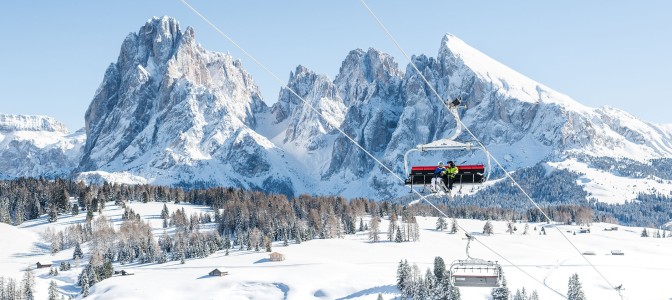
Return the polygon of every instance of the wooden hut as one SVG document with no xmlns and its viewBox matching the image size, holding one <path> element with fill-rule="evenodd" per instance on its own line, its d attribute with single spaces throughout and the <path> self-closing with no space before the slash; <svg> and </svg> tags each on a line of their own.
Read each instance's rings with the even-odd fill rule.
<svg viewBox="0 0 672 300">
<path fill-rule="evenodd" d="M 272 252 L 274 253 L 270 253 L 269 256 L 270 261 L 281 261 L 285 260 L 285 255 L 277 252 Z"/>
<path fill-rule="evenodd" d="M 216 269 L 213 270 L 207 275 L 212 276 L 219 276 L 219 277 L 223 276 L 228 275 L 228 271 L 221 271 L 216 268 Z"/>
</svg>

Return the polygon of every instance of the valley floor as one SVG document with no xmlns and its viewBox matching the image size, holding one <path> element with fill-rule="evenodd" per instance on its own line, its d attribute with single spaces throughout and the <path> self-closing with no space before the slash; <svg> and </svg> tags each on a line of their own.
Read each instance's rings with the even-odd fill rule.
<svg viewBox="0 0 672 300">
<path fill-rule="evenodd" d="M 90 299 L 376 299 L 380 293 L 385 300 L 399 297 L 396 285 L 396 272 L 399 262 L 404 259 L 419 266 L 422 274 L 433 265 L 435 256 L 441 256 L 447 264 L 455 260 L 466 258 L 464 232 L 453 233 L 435 231 L 436 217 L 417 217 L 420 227 L 420 242 L 397 243 L 386 241 L 387 219 L 382 222 L 381 242 L 371 243 L 366 231 L 340 239 L 314 240 L 284 247 L 277 242 L 272 249 L 285 255 L 286 261 L 271 262 L 267 253 L 234 249 L 227 257 L 223 250 L 203 259 L 193 259 L 180 263 L 115 265 L 115 270 L 127 270 L 132 276 L 114 276 L 92 286 Z M 621 299 L 609 285 L 623 285 L 623 299 L 672 299 L 672 290 L 666 288 L 672 269 L 671 250 L 672 238 L 641 238 L 642 228 L 618 226 L 619 231 L 603 231 L 615 225 L 600 223 L 591 224 L 591 233 L 578 233 L 580 226 L 531 224 L 527 235 L 522 235 L 524 224 L 516 224 L 518 230 L 512 235 L 505 233 L 506 222 L 493 221 L 495 235 L 481 236 L 485 221 L 459 219 L 458 224 L 476 236 L 478 241 L 471 244 L 470 256 L 500 262 L 512 293 L 524 286 L 528 292 L 536 289 L 541 299 L 565 299 L 570 275 L 578 273 L 587 299 Z M 70 224 L 83 221 L 85 214 L 74 216 L 63 216 L 55 223 L 48 223 L 45 218 L 26 222 L 17 228 L 0 223 L 0 275 L 20 280 L 27 265 L 34 268 L 37 261 L 57 264 L 71 258 L 73 249 L 67 249 L 53 255 L 49 253 L 49 246 L 37 234 L 48 228 L 61 229 Z M 78 297 L 79 287 L 74 285 L 82 268 L 74 265 L 72 270 L 60 272 L 58 276 L 50 276 L 48 268 L 34 270 L 37 279 L 36 299 L 46 299 L 49 281 L 54 280 L 63 294 Z M 156 237 L 162 233 L 160 214 L 163 203 L 131 203 L 131 207 L 154 226 Z M 459 288 L 463 299 L 490 299 L 490 288 Z M 207 207 L 184 204 L 167 204 L 170 211 L 185 207 L 188 213 L 210 211 Z M 122 209 L 110 204 L 104 211 L 119 226 Z M 215 268 L 230 272 L 226 277 L 212 277 L 207 274 Z M 595 256 L 581 256 L 568 240 L 581 251 L 594 251 Z M 611 250 L 623 250 L 624 256 L 611 255 Z M 597 273 L 585 259 L 589 260 L 604 276 Z M 548 235 L 539 235 L 543 225 Z"/>
</svg>

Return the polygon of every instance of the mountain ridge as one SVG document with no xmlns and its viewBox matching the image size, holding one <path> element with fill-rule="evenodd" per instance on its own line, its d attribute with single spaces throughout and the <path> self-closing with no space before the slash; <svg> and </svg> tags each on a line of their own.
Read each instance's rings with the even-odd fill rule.
<svg viewBox="0 0 672 300">
<path fill-rule="evenodd" d="M 452 136 L 457 125 L 441 102 L 461 95 L 468 108 L 459 112 L 464 125 L 509 169 L 528 167 L 542 161 L 563 161 L 575 155 L 626 157 L 640 161 L 672 156 L 672 125 L 662 126 L 642 121 L 620 110 L 608 107 L 589 108 L 503 65 L 450 34 L 443 36 L 436 59 L 422 54 L 411 58 L 441 99 L 436 96 L 410 64 L 403 71 L 391 56 L 375 49 L 349 51 L 334 81 L 301 65 L 290 73 L 287 86 L 323 115 L 318 114 L 286 88 L 280 90 L 277 103 L 270 107 L 266 105 L 252 77 L 244 69 L 241 62 L 227 54 L 208 51 L 198 44 L 192 27 L 182 31 L 174 18 L 151 18 L 138 32 L 129 34 L 122 44 L 117 62 L 110 64 L 86 114 L 86 139 L 73 174 L 79 179 L 165 184 L 208 182 L 212 184 L 260 189 L 294 195 L 302 193 L 339 194 L 349 197 L 391 198 L 403 192 L 405 188 L 372 159 L 335 129 L 340 129 L 403 178 L 403 154 L 417 145 Z M 412 163 L 433 164 L 437 161 L 484 162 L 483 153 L 431 153 L 412 158 Z M 470 141 L 474 138 L 464 129 L 457 140 Z"/>
</svg>

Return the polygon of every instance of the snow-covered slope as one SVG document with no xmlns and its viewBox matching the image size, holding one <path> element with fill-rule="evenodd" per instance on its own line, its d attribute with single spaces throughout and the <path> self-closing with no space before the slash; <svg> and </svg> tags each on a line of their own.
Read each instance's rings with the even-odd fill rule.
<svg viewBox="0 0 672 300">
<path fill-rule="evenodd" d="M 175 18 L 152 18 L 136 33 L 130 34 L 123 43 L 118 61 L 110 66 L 86 114 L 86 129 L 88 138 L 78 170 L 81 178 L 101 177 L 109 180 L 115 178 L 114 174 L 127 172 L 143 178 L 146 182 L 164 184 L 203 182 L 220 185 L 246 187 L 291 194 L 295 189 L 288 178 L 292 176 L 292 168 L 283 158 L 283 151 L 253 130 L 257 124 L 256 114 L 268 110 L 252 78 L 242 67 L 241 62 L 226 54 L 207 51 L 196 43 L 193 29 L 188 28 L 182 33 Z"/>
<path fill-rule="evenodd" d="M 20 177 L 35 177 L 44 176 L 49 177 L 58 176 L 63 177 L 69 175 L 80 160 L 80 150 L 85 141 L 85 135 L 82 130 L 70 135 L 65 125 L 50 117 L 42 116 L 29 116 L 0 114 L 0 179 Z"/>
<path fill-rule="evenodd" d="M 396 273 L 399 262 L 405 259 L 412 265 L 417 264 L 423 277 L 427 268 L 432 268 L 435 256 L 441 256 L 448 266 L 454 260 L 466 258 L 464 233 L 452 234 L 435 230 L 436 218 L 417 217 L 420 227 L 420 241 L 400 243 L 386 242 L 370 243 L 367 231 L 337 239 L 307 241 L 283 247 L 281 242 L 273 244 L 273 250 L 285 254 L 287 260 L 280 262 L 268 261 L 268 253 L 233 249 L 228 257 L 222 250 L 204 259 L 189 259 L 183 265 L 176 261 L 160 264 L 114 264 L 115 270 L 126 270 L 134 276 L 114 276 L 96 284 L 87 299 L 180 299 L 196 297 L 200 299 L 376 299 L 380 293 L 385 300 L 400 297 L 396 288 Z M 604 231 L 614 224 L 592 223 L 590 233 L 578 233 L 580 226 L 530 223 L 527 235 L 522 235 L 524 224 L 516 224 L 518 230 L 512 235 L 506 233 L 506 222 L 493 221 L 494 236 L 481 235 L 485 221 L 457 219 L 458 224 L 474 235 L 493 252 L 478 243 L 471 243 L 470 256 L 497 261 L 502 264 L 508 287 L 513 291 L 525 287 L 528 292 L 536 290 L 541 299 L 564 299 L 570 274 L 578 273 L 587 299 L 619 299 L 617 294 L 567 241 L 561 232 L 581 251 L 592 251 L 597 255 L 585 257 L 614 285 L 623 285 L 624 299 L 668 299 L 672 294 L 665 286 L 672 263 L 668 258 L 672 238 L 641 238 L 642 228 L 620 226 L 618 231 Z M 46 217 L 26 222 L 18 228 L 0 223 L 0 237 L 13 241 L 0 249 L 0 276 L 20 279 L 24 268 L 37 262 L 48 263 L 72 262 L 72 270 L 60 272 L 57 276 L 48 275 L 48 269 L 34 269 L 36 277 L 36 299 L 46 298 L 48 284 L 53 279 L 62 294 L 78 296 L 80 288 L 75 284 L 82 268 L 71 261 L 73 249 L 65 249 L 51 256 L 48 243 L 40 239 L 37 234 L 49 229 L 63 230 L 69 225 L 84 222 L 85 214 L 74 216 L 60 216 L 57 222 L 48 224 Z M 163 203 L 130 203 L 129 207 L 150 223 L 156 236 L 163 233 L 159 216 Z M 460 289 L 462 299 L 490 299 L 490 288 L 464 288 Z M 207 207 L 184 204 L 167 203 L 169 211 L 185 209 L 186 213 L 212 213 Z M 119 228 L 123 209 L 109 202 L 103 212 Z M 228 271 L 229 275 L 222 277 L 206 276 L 213 268 Z M 381 222 L 381 239 L 385 240 L 388 219 Z M 202 224 L 201 230 L 208 231 L 216 227 L 212 224 Z M 622 250 L 625 256 L 611 255 L 611 250 Z M 539 235 L 543 226 L 547 234 Z M 82 247 L 87 253 L 88 243 Z"/>
</svg>

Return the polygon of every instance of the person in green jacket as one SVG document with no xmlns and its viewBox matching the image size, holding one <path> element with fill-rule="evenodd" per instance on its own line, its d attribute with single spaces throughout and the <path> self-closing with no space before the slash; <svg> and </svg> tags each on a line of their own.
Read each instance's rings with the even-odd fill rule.
<svg viewBox="0 0 672 300">
<path fill-rule="evenodd" d="M 452 162 L 454 161 L 449 161 L 446 166 L 444 171 L 443 172 L 443 182 L 447 184 L 447 187 L 448 191 L 451 191 L 453 187 L 453 184 L 459 171 L 458 167 Z"/>
</svg>

